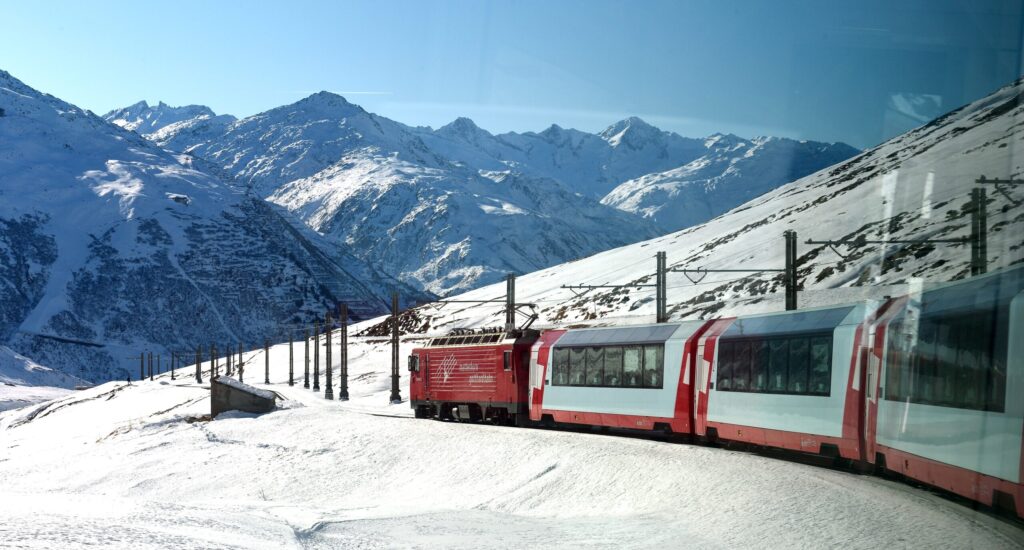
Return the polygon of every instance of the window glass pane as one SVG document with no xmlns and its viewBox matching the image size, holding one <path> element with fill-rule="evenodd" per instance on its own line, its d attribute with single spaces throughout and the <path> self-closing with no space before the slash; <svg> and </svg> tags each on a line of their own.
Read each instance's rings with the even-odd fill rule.
<svg viewBox="0 0 1024 550">
<path fill-rule="evenodd" d="M 622 381 L 623 352 L 621 347 L 606 347 L 604 353 L 604 386 L 620 386 Z"/>
<path fill-rule="evenodd" d="M 604 352 L 603 348 L 595 347 L 591 347 L 587 349 L 586 358 L 586 385 L 591 386 L 602 386 L 604 378 Z"/>
<path fill-rule="evenodd" d="M 552 383 L 555 385 L 567 385 L 569 382 L 569 350 L 564 348 L 556 348 L 554 351 L 554 363 Z"/>
<path fill-rule="evenodd" d="M 977 382 L 980 371 L 958 363 L 958 354 L 960 350 L 957 341 L 962 337 L 970 340 L 972 336 L 964 332 L 974 330 L 969 326 L 963 326 L 958 328 L 946 323 L 938 323 L 937 328 L 937 344 L 935 349 L 936 373 L 935 403 L 944 406 L 962 406 L 961 397 L 969 394 L 972 401 L 980 401 L 981 395 Z M 962 387 L 970 390 L 964 393 L 957 390 Z"/>
<path fill-rule="evenodd" d="M 644 387 L 651 388 L 662 388 L 664 383 L 663 376 L 663 354 L 664 350 L 662 345 L 644 346 L 644 362 L 643 366 L 644 380 Z"/>
<path fill-rule="evenodd" d="M 899 400 L 900 378 L 907 352 L 905 348 L 906 339 L 902 332 L 902 326 L 899 321 L 895 320 L 888 325 L 886 336 L 887 344 L 885 358 L 885 381 L 883 390 L 885 400 Z"/>
<path fill-rule="evenodd" d="M 751 343 L 751 367 L 750 390 L 755 391 L 762 392 L 767 390 L 768 384 L 768 349 L 767 342 L 763 341 L 756 341 Z"/>
<path fill-rule="evenodd" d="M 623 386 L 630 387 L 642 387 L 642 381 L 641 351 L 639 347 L 631 346 L 633 347 L 625 347 L 623 353 Z"/>
<path fill-rule="evenodd" d="M 807 393 L 808 367 L 808 358 L 809 346 L 808 339 L 798 337 L 789 339 L 790 352 L 789 361 L 789 370 L 788 391 L 794 393 Z"/>
<path fill-rule="evenodd" d="M 787 340 L 781 339 L 769 340 L 769 391 L 780 392 L 787 391 L 788 369 L 789 344 Z"/>
<path fill-rule="evenodd" d="M 570 385 L 583 385 L 585 380 L 585 348 L 570 348 Z"/>
<path fill-rule="evenodd" d="M 732 382 L 732 372 L 734 360 L 735 344 L 731 342 L 720 342 L 718 354 L 717 384 L 716 389 L 720 391 L 730 391 L 733 389 Z"/>
<path fill-rule="evenodd" d="M 749 389 L 750 369 L 750 353 L 751 346 L 749 341 L 737 343 L 734 353 L 733 374 L 733 388 L 738 391 L 746 391 Z"/>
<path fill-rule="evenodd" d="M 829 395 L 831 387 L 831 337 L 824 336 L 811 339 L 809 393 L 820 395 Z"/>
<path fill-rule="evenodd" d="M 935 321 L 922 319 L 919 331 L 919 337 L 917 350 L 918 360 L 915 371 L 916 379 L 913 383 L 913 401 L 920 403 L 931 404 L 935 402 L 934 394 L 936 378 L 935 373 L 936 339 L 937 332 Z"/>
</svg>

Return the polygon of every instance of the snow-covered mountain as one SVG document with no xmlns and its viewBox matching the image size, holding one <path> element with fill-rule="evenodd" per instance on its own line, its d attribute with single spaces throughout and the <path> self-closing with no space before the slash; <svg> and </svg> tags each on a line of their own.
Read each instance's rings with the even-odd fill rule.
<svg viewBox="0 0 1024 550">
<path fill-rule="evenodd" d="M 281 209 L 183 164 L 182 160 L 132 132 L 124 130 L 74 106 L 31 88 L 0 70 L 0 342 L 39 363 L 91 381 L 123 378 L 135 369 L 139 352 L 192 351 L 197 344 L 252 342 L 284 338 L 282 325 L 307 321 L 341 301 L 350 303 L 355 316 L 367 317 L 387 310 L 383 297 L 391 287 L 401 287 L 403 295 L 415 300 L 416 292 L 360 262 L 337 243 L 329 243 L 300 224 L 292 224 Z"/>
<path fill-rule="evenodd" d="M 153 136 L 158 144 L 214 164 L 273 203 L 286 207 L 308 226 L 355 251 L 365 261 L 419 288 L 441 294 L 462 291 L 501 279 L 507 272 L 528 272 L 656 235 L 655 225 L 573 192 L 548 177 L 522 174 L 501 163 L 486 164 L 482 156 L 474 167 L 450 158 L 425 143 L 433 132 L 412 128 L 368 112 L 337 95 L 321 92 L 301 101 L 220 127 L 200 121 L 171 126 Z M 486 172 L 483 166 L 503 170 Z"/>
<path fill-rule="evenodd" d="M 570 189 L 598 200 L 622 182 L 646 174 L 678 167 L 705 154 L 704 140 L 687 138 L 655 128 L 637 117 L 632 117 L 613 124 L 598 135 L 552 125 L 542 132 L 508 133 L 495 136 L 478 127 L 469 119 L 461 118 L 433 132 L 420 129 L 424 142 L 447 157 L 477 168 L 495 170 L 512 168 L 530 174 L 559 180 Z"/>
<path fill-rule="evenodd" d="M 312 176 L 287 183 L 268 199 L 287 208 L 320 233 L 344 243 L 383 270 L 441 296 L 501 279 L 509 272 L 527 272 L 655 235 L 655 229 L 637 218 L 571 192 L 553 180 L 506 171 L 477 173 L 455 168 L 428 168 L 373 149 L 353 152 L 334 165 Z"/>
<path fill-rule="evenodd" d="M 705 141 L 706 153 L 682 166 L 667 171 L 647 174 L 620 184 L 602 199 L 601 203 L 649 218 L 668 231 L 679 230 L 711 219 L 780 186 L 856 155 L 859 151 L 843 143 L 825 143 L 770 137 L 760 137 L 748 140 L 732 135 L 715 134 Z"/>
<path fill-rule="evenodd" d="M 130 106 L 108 112 L 102 117 L 109 122 L 142 135 L 151 134 L 171 124 L 194 119 L 216 119 L 224 121 L 232 121 L 236 118 L 228 114 L 218 116 L 208 107 L 200 105 L 188 105 L 177 107 L 169 106 L 161 101 L 155 106 L 151 106 L 144 100 Z"/>
<path fill-rule="evenodd" d="M 462 291 L 500 279 L 507 272 L 524 273 L 653 236 L 662 231 L 656 224 L 602 206 L 596 202 L 619 183 L 651 173 L 676 168 L 713 154 L 708 140 L 689 139 L 658 129 L 635 117 L 620 121 L 598 135 L 553 126 L 541 133 L 508 133 L 495 136 L 463 117 L 437 130 L 408 126 L 373 114 L 335 94 L 320 92 L 295 103 L 236 121 L 194 119 L 168 126 L 148 137 L 167 149 L 184 152 L 212 166 L 203 169 L 231 178 L 273 202 L 286 207 L 313 229 L 351 247 L 361 258 L 408 283 L 437 294 Z M 783 183 L 775 174 L 804 175 L 825 164 L 800 158 L 804 150 L 772 155 L 762 161 L 760 148 L 752 155 L 761 161 L 743 174 L 754 180 L 758 168 L 772 163 L 770 183 L 739 181 L 728 187 L 722 201 L 715 201 L 713 188 L 706 193 L 713 206 L 694 213 L 694 222 L 709 219 L 708 210 L 718 213 L 755 195 L 737 190 L 751 186 L 759 193 Z M 856 150 L 836 147 L 852 156 Z"/>
<path fill-rule="evenodd" d="M 1020 80 L 842 163 L 789 183 L 698 226 L 525 275 L 517 280 L 517 301 L 537 303 L 540 327 L 587 322 L 606 324 L 652 322 L 655 307 L 653 288 L 598 289 L 577 294 L 560 287 L 567 284 L 654 284 L 655 252 L 666 251 L 670 268 L 779 269 L 784 265 L 784 230 L 797 231 L 800 308 L 902 294 L 910 289 L 969 276 L 970 249 L 966 244 L 857 244 L 835 247 L 805 244 L 806 239 L 893 240 L 960 238 L 970 235 L 970 195 L 979 177 L 1020 179 L 1024 174 L 1024 145 L 1019 130 L 1024 117 L 1024 80 Z M 669 313 L 677 319 L 783 310 L 783 277 L 776 273 L 691 273 L 674 272 L 668 275 Z M 1024 197 L 1020 188 L 998 190 L 988 185 L 988 271 L 1024 262 Z M 451 328 L 501 325 L 501 305 L 484 305 L 455 308 L 427 305 L 410 311 L 407 326 L 419 325 L 421 331 L 443 332 Z M 470 300 L 504 295 L 501 284 L 483 287 L 456 298 Z"/>
</svg>

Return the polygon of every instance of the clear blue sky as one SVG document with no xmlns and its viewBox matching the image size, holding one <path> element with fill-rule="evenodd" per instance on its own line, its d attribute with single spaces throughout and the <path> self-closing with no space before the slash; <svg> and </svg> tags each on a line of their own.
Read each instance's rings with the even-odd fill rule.
<svg viewBox="0 0 1024 550">
<path fill-rule="evenodd" d="M 981 96 L 1021 74 L 1021 4 L 1018 0 L 969 1 L 681 1 L 353 2 L 331 1 L 143 1 L 61 2 L 0 0 L 0 66 L 30 85 L 98 113 L 139 101 L 207 104 L 217 112 L 245 116 L 295 101 L 320 89 L 340 93 L 369 110 L 411 125 L 440 126 L 462 114 L 492 132 L 540 130 L 552 123 L 594 132 L 627 115 L 637 115 L 662 128 L 698 137 L 718 131 L 847 142 L 858 147 L 871 146 L 936 115 Z"/>
</svg>

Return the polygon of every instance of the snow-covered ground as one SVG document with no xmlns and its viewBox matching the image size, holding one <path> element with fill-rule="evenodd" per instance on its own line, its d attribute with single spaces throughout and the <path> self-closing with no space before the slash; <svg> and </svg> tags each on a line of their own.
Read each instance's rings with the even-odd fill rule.
<svg viewBox="0 0 1024 550">
<path fill-rule="evenodd" d="M 323 547 L 391 548 L 656 547 L 739 548 L 848 547 L 1004 548 L 1024 545 L 1024 531 L 919 489 L 887 481 L 726 450 L 610 436 L 415 420 L 406 404 L 389 405 L 389 349 L 382 339 L 353 338 L 350 354 L 351 402 L 328 401 L 302 386 L 303 346 L 295 345 L 297 386 L 287 386 L 288 344 L 271 348 L 271 385 L 262 385 L 265 357 L 262 351 L 246 353 L 245 382 L 280 393 L 282 409 L 262 416 L 228 412 L 209 422 L 208 375 L 197 385 L 192 367 L 180 369 L 175 382 L 165 373 L 152 382 L 112 382 L 41 405 L 0 414 L 0 546 L 39 548 L 99 546 L 125 548 L 220 547 L 236 548 Z M 418 342 L 406 341 L 403 356 Z"/>
</svg>

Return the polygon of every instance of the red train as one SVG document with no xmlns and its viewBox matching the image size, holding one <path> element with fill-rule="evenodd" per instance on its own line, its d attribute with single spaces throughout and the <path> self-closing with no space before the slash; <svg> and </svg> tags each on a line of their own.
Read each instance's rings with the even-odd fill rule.
<svg viewBox="0 0 1024 550">
<path fill-rule="evenodd" d="M 1024 514 L 1024 266 L 883 301 L 777 313 L 641 326 L 534 331 L 511 334 L 498 332 L 462 333 L 433 339 L 409 358 L 411 401 L 418 417 L 611 427 L 689 435 L 698 440 L 737 442 L 833 457 L 861 467 L 894 472 L 987 505 Z"/>
</svg>

